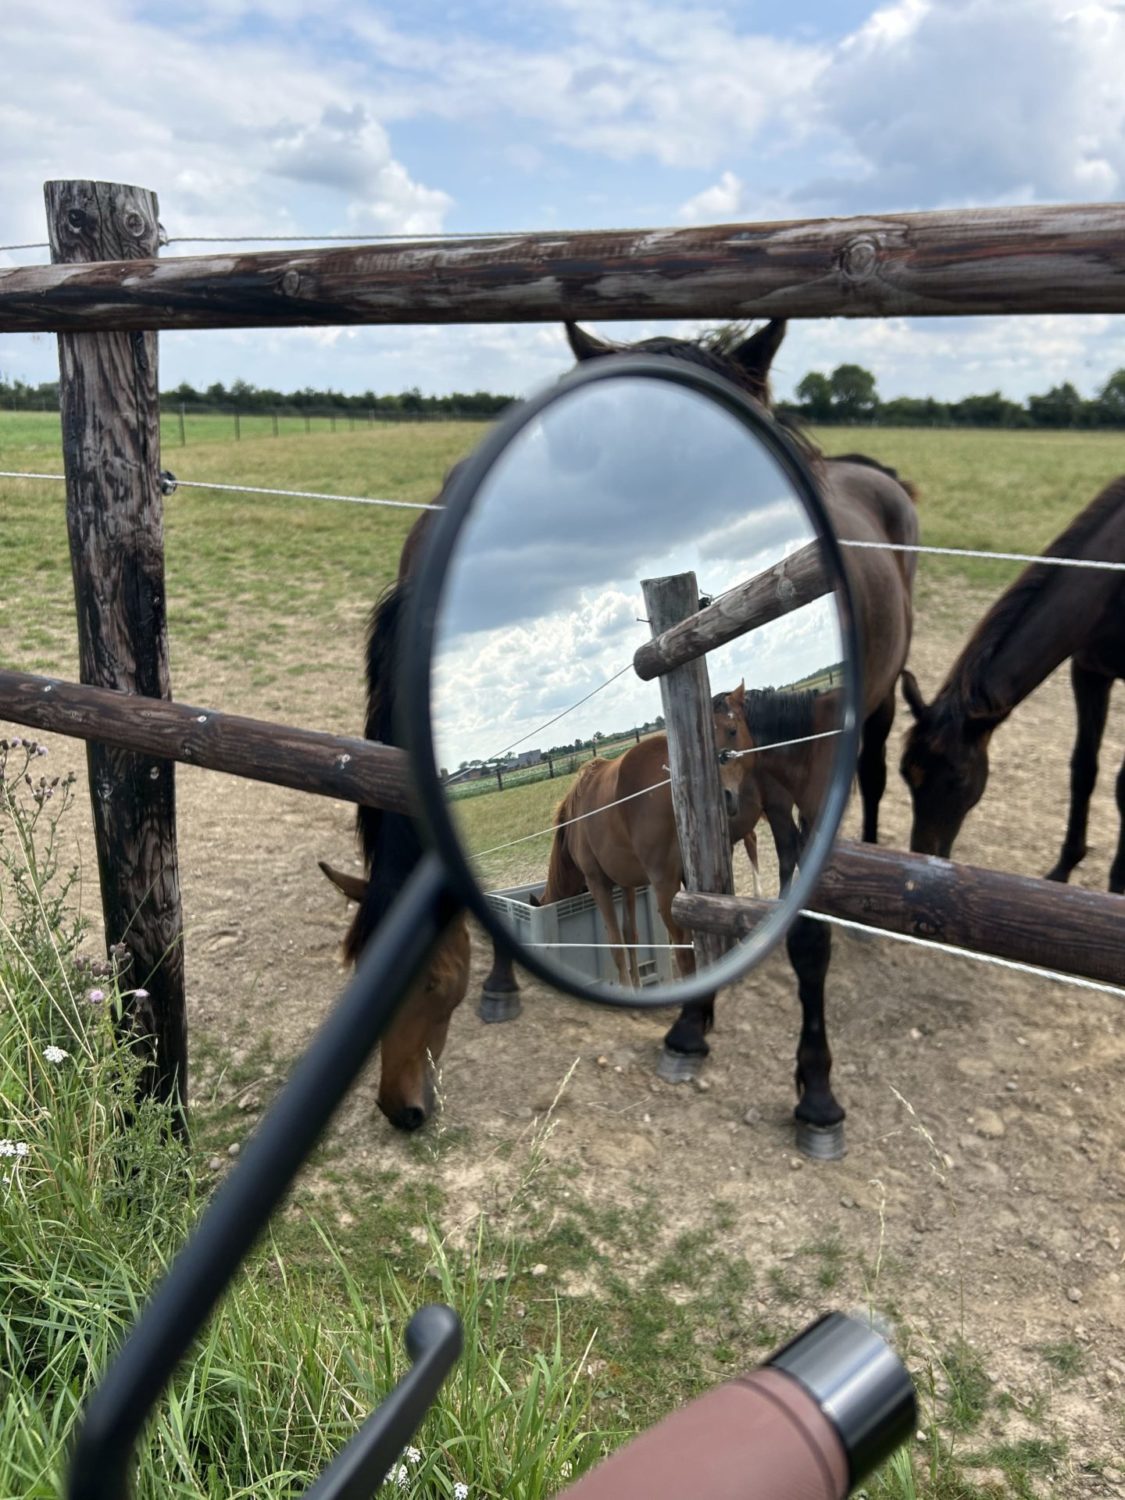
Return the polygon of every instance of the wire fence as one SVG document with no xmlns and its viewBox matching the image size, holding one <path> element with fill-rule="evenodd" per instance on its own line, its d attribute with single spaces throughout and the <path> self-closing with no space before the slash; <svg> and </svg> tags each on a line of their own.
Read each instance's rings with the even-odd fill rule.
<svg viewBox="0 0 1125 1500">
<path fill-rule="evenodd" d="M 802 914 L 841 929 L 927 949 L 934 952 L 1113 996 L 1125 997 L 1125 989 L 1062 972 L 1020 962 L 809 910 Z M 1125 562 L 1106 559 L 1090 559 L 976 549 L 840 540 L 840 546 L 957 558 L 1125 572 Z M 281 498 L 306 499 L 421 509 L 441 508 L 432 504 L 391 499 L 172 479 L 170 488 L 195 488 L 219 492 L 265 494 Z M 543 829 L 478 851 L 476 857 L 481 859 L 507 849 L 556 834 L 556 830 L 584 820 L 670 784 L 670 776 L 627 797 Z M 552 765 L 539 764 L 507 772 L 499 770 L 500 785 L 507 776 L 509 786 L 522 786 L 554 777 L 557 763 L 567 766 L 561 774 L 570 774 L 570 760 L 582 752 L 569 752 L 551 759 Z M 506 748 L 511 749 L 555 723 L 623 675 L 629 668 L 624 667 L 566 710 Z M 727 754 L 738 758 L 764 750 L 785 748 L 838 734 L 838 729 L 820 734 Z M 0 471 L 0 478 L 63 483 L 64 475 L 34 471 Z M 453 797 L 479 795 L 486 788 L 469 783 L 449 789 Z M 607 758 L 625 753 L 632 741 L 626 740 L 597 751 Z M 553 943 L 545 946 L 590 948 L 614 945 Z M 645 948 L 678 946 L 670 944 L 641 944 Z M 489 780 L 487 790 L 494 790 Z"/>
</svg>

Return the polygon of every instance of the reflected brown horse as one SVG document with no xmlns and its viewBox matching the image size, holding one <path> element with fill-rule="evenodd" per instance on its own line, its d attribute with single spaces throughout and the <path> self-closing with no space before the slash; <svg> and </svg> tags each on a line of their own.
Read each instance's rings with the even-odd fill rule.
<svg viewBox="0 0 1125 1500">
<path fill-rule="evenodd" d="M 667 769 L 669 754 L 666 735 L 656 734 L 639 742 L 617 760 L 594 759 L 583 767 L 557 809 L 547 880 L 539 904 L 549 904 L 590 890 L 610 939 L 621 985 L 638 987 L 636 889 L 651 885 L 682 976 L 694 972 L 694 958 L 686 933 L 672 915 L 672 900 L 683 882 L 683 866 Z M 753 747 L 744 713 L 745 684 L 711 699 L 717 751 L 746 751 Z M 719 775 L 727 818 L 737 827 L 750 758 L 720 760 Z M 623 891 L 626 932 L 623 938 L 614 902 L 614 887 Z M 757 820 L 760 810 L 756 803 L 750 814 Z M 745 836 L 741 831 L 733 833 L 732 843 Z"/>
</svg>

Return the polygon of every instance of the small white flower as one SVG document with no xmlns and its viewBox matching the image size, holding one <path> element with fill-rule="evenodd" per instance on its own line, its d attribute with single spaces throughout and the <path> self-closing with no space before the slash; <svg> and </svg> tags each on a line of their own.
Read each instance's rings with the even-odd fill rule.
<svg viewBox="0 0 1125 1500">
<path fill-rule="evenodd" d="M 454 1500 L 468 1500 L 469 1488 L 467 1484 L 460 1481 L 455 1482 L 453 1490 Z"/>
<path fill-rule="evenodd" d="M 50 1045 L 44 1049 L 43 1054 L 44 1059 L 48 1062 L 57 1065 L 67 1058 L 69 1054 L 66 1050 L 56 1046 Z"/>
<path fill-rule="evenodd" d="M 565 1478 L 569 1478 L 572 1472 L 572 1463 L 568 1460 L 562 1463 L 560 1467 L 561 1474 Z"/>
<path fill-rule="evenodd" d="M 409 1483 L 409 1473 L 405 1465 L 400 1464 L 394 1474 L 394 1481 L 397 1487 L 401 1489 L 406 1488 Z"/>
<path fill-rule="evenodd" d="M 412 1446 L 408 1446 L 405 1451 L 405 1457 L 410 1462 L 416 1464 L 421 1460 L 421 1454 L 419 1450 Z"/>
<path fill-rule="evenodd" d="M 7 1138 L 4 1138 L 0 1140 L 0 1156 L 5 1157 L 15 1155 L 15 1146 L 13 1141 Z"/>
<path fill-rule="evenodd" d="M 29 1147 L 27 1142 L 15 1142 L 14 1153 L 17 1157 L 26 1157 L 29 1153 Z"/>
</svg>

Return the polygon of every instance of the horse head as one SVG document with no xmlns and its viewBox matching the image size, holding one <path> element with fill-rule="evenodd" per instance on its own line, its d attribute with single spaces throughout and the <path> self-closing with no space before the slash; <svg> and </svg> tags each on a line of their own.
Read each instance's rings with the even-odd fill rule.
<svg viewBox="0 0 1125 1500">
<path fill-rule="evenodd" d="M 729 819 L 736 820 L 742 802 L 744 783 L 751 774 L 751 758 L 737 753 L 754 748 L 754 742 L 747 724 L 745 709 L 745 684 L 743 680 L 736 690 L 715 695 L 712 701 L 716 745 L 719 753 L 719 770 L 725 810 Z"/>
<path fill-rule="evenodd" d="M 458 919 L 436 950 L 421 979 L 410 989 L 380 1041 L 381 1065 L 377 1101 L 379 1109 L 395 1127 L 412 1132 L 425 1123 L 434 1106 L 434 1067 L 444 1048 L 452 1015 L 464 997 L 469 969 L 469 936 L 463 917 Z M 370 890 L 368 879 L 342 872 L 319 860 L 321 872 L 350 900 L 358 903 L 361 914 Z M 351 940 L 357 929 L 358 915 L 350 933 L 345 955 L 354 960 L 358 955 Z"/>
<path fill-rule="evenodd" d="M 571 349 L 579 363 L 608 355 L 627 354 L 657 354 L 682 359 L 712 370 L 739 385 L 765 406 L 770 407 L 769 370 L 785 335 L 786 320 L 773 319 L 755 332 L 735 342 L 720 335 L 700 342 L 661 336 L 633 343 L 620 343 L 599 339 L 574 323 L 568 322 L 566 327 Z"/>
<path fill-rule="evenodd" d="M 988 749 L 993 723 L 947 711 L 940 699 L 927 706 L 912 671 L 902 671 L 903 694 L 914 719 L 906 737 L 899 770 L 909 787 L 913 805 L 913 819 L 910 844 L 911 851 L 948 858 L 966 816 L 983 795 L 988 777 Z"/>
</svg>

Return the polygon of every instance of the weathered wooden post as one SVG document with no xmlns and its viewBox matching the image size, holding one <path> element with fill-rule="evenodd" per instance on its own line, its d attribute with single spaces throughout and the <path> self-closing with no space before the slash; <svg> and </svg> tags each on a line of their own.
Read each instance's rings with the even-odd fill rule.
<svg viewBox="0 0 1125 1500">
<path fill-rule="evenodd" d="M 59 334 L 60 397 L 68 527 L 77 612 L 81 682 L 153 698 L 171 698 L 166 626 L 156 333 L 89 332 Z M 186 1129 L 187 1053 L 181 910 L 177 863 L 173 766 L 170 761 L 90 743 L 87 758 L 107 946 L 126 945 L 130 959 L 123 986 L 149 992 L 143 1008 L 135 1001 L 129 1025 L 155 1034 L 155 1049 L 141 1087 L 160 1098 L 176 1100 L 178 1129 Z M 69 263 L 154 258 L 158 250 L 158 206 L 155 194 L 132 186 L 85 181 L 47 182 L 45 193 L 52 261 Z"/>
<path fill-rule="evenodd" d="M 711 706 L 711 691 L 704 655 L 698 655 L 660 675 L 661 696 L 667 735 L 673 806 L 680 843 L 685 890 L 715 893 L 734 893 L 729 829 L 720 779 Z M 647 612 L 654 638 L 699 610 L 699 592 L 694 572 L 641 581 Z M 694 1078 L 705 1055 L 671 1050 L 666 1043 L 658 1071 L 666 1081 L 675 1082 Z M 720 934 L 698 931 L 692 933 L 697 964 L 702 968 L 715 964 L 732 944 Z M 683 1008 L 700 1016 L 699 1036 L 708 1029 L 714 998 Z"/>
</svg>

